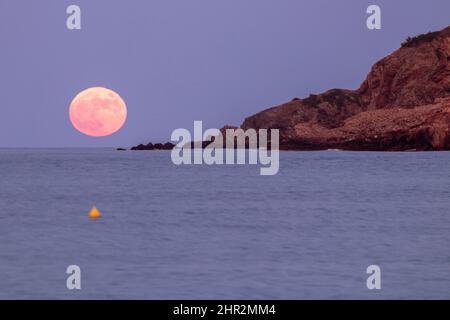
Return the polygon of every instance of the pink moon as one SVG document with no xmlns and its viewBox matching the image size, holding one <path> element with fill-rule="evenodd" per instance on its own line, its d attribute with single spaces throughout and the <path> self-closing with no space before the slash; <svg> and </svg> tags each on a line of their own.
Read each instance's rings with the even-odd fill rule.
<svg viewBox="0 0 450 320">
<path fill-rule="evenodd" d="M 127 117 L 127 108 L 123 99 L 115 92 L 109 89 L 101 87 L 92 87 L 81 92 L 75 97 L 71 103 L 69 112 L 71 121 L 74 127 L 80 132 L 89 136 L 98 137 L 102 137 L 111 135 L 121 129 L 125 122 Z"/>
</svg>

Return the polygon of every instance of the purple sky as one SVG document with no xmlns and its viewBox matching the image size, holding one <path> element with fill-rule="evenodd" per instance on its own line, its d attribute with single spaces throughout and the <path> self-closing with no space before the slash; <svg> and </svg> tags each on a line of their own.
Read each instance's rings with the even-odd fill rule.
<svg viewBox="0 0 450 320">
<path fill-rule="evenodd" d="M 0 147 L 78 147 L 129 146 L 142 142 L 168 141 L 173 129 L 183 127 L 192 130 L 193 120 L 203 120 L 205 127 L 220 127 L 225 124 L 240 124 L 244 118 L 268 107 L 335 87 L 357 88 L 374 62 L 398 48 L 407 36 L 440 29 L 450 24 L 450 0 L 341 0 L 107 0 L 0 0 Z M 128 119 L 121 131 L 108 138 L 93 138 L 82 135 L 73 128 L 68 118 L 68 107 L 75 94 L 90 86 L 105 86 L 118 92 L 128 104 Z M 369 31 L 366 27 L 366 9 L 369 4 L 379 4 L 382 9 L 382 31 Z M 66 30 L 66 6 L 76 4 L 82 8 L 82 31 Z"/>
</svg>

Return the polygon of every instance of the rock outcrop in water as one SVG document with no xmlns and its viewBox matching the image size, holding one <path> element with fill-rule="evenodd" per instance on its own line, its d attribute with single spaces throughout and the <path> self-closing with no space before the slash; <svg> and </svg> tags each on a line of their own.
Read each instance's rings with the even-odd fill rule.
<svg viewBox="0 0 450 320">
<path fill-rule="evenodd" d="M 310 150 L 333 149 L 358 150 L 389 150 L 396 151 L 413 149 L 418 150 L 450 150 L 450 26 L 441 31 L 434 32 L 407 39 L 398 50 L 376 63 L 361 86 L 356 90 L 333 89 L 321 94 L 310 96 L 304 99 L 295 99 L 285 104 L 268 109 L 246 119 L 241 127 L 245 129 L 280 129 L 280 148 L 291 150 Z"/>
<path fill-rule="evenodd" d="M 141 144 L 140 144 L 137 146 L 132 147 L 130 150 L 135 151 L 144 151 L 163 150 L 172 150 L 175 146 L 175 145 L 169 142 L 168 142 L 164 144 L 160 143 L 156 143 L 154 144 L 150 142 L 151 143 L 145 144 L 147 145 Z"/>
</svg>

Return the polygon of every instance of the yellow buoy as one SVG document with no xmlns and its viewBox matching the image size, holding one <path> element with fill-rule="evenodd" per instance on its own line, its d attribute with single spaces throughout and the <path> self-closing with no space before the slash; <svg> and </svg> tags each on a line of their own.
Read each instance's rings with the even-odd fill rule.
<svg viewBox="0 0 450 320">
<path fill-rule="evenodd" d="M 93 219 L 97 219 L 101 217 L 101 214 L 99 210 L 94 206 L 89 213 L 89 218 Z"/>
</svg>

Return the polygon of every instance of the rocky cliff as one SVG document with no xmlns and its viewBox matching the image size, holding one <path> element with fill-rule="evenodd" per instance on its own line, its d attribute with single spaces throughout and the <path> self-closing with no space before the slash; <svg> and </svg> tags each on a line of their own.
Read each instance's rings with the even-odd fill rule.
<svg viewBox="0 0 450 320">
<path fill-rule="evenodd" d="M 343 149 L 350 150 L 450 150 L 449 126 L 450 122 L 450 26 L 441 31 L 428 33 L 406 40 L 398 50 L 376 63 L 361 86 L 355 90 L 333 89 L 321 94 L 310 96 L 304 99 L 295 99 L 287 103 L 266 110 L 247 118 L 241 126 L 244 129 L 253 128 L 280 129 L 280 148 L 295 150 Z"/>
</svg>

